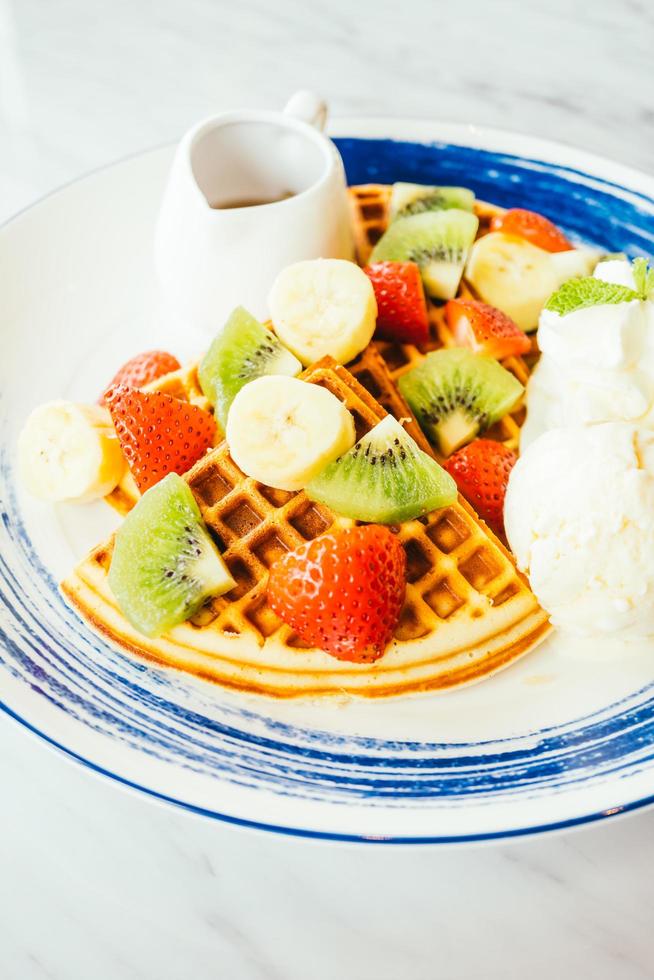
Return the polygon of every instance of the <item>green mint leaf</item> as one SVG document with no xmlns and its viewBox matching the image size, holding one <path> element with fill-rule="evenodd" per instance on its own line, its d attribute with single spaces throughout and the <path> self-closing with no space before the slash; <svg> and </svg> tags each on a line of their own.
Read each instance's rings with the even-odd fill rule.
<svg viewBox="0 0 654 980">
<path fill-rule="evenodd" d="M 633 259 L 632 268 L 632 272 L 636 290 L 641 298 L 645 299 L 648 274 L 647 260 L 641 257 Z"/>
<path fill-rule="evenodd" d="M 612 304 L 617 304 L 639 299 L 639 294 L 629 287 L 608 283 L 593 277 L 585 277 L 570 280 L 565 283 L 553 294 L 545 305 L 545 309 L 564 315 L 583 309 L 599 305 Z"/>
<path fill-rule="evenodd" d="M 648 269 L 648 261 L 644 258 L 640 257 L 633 260 L 633 276 L 637 292 L 642 300 L 646 300 L 654 297 L 654 269 Z"/>
</svg>

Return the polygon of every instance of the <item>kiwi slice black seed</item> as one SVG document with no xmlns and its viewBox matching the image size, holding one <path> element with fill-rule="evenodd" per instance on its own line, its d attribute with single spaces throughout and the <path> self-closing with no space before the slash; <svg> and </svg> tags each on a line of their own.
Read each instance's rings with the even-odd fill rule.
<svg viewBox="0 0 654 980">
<path fill-rule="evenodd" d="M 312 499 L 326 505 L 337 514 L 356 520 L 385 524 L 395 524 L 415 518 L 451 503 L 456 499 L 457 491 L 455 481 L 435 460 L 419 449 L 414 440 L 390 414 L 380 422 L 349 451 L 328 465 L 306 488 L 307 495 Z"/>
<path fill-rule="evenodd" d="M 468 211 L 472 211 L 475 199 L 474 191 L 464 187 L 444 186 L 435 186 L 401 182 L 396 182 L 392 187 L 389 207 L 391 220 L 424 212 L 454 208 Z"/>
<path fill-rule="evenodd" d="M 157 636 L 192 616 L 210 596 L 221 594 L 234 587 L 234 582 L 203 522 L 196 502 L 187 483 L 177 474 L 171 473 L 146 492 L 126 518 L 116 535 L 108 581 L 122 612 L 134 627 L 147 636 Z"/>
<path fill-rule="evenodd" d="M 264 375 L 281 375 L 296 376 L 302 369 L 302 365 L 292 353 L 285 348 L 274 334 L 242 307 L 237 307 L 232 313 L 200 363 L 198 375 L 202 391 L 214 406 L 216 417 L 224 433 L 231 403 L 238 392 L 246 383 Z"/>
<path fill-rule="evenodd" d="M 387 261 L 412 261 L 418 263 L 426 290 L 432 298 L 447 299 L 453 298 L 456 294 L 467 258 L 478 228 L 478 218 L 469 211 L 453 208 L 445 210 L 430 211 L 399 218 L 392 222 L 373 250 L 370 262 Z"/>
<path fill-rule="evenodd" d="M 448 456 L 501 418 L 516 405 L 524 390 L 523 385 L 494 359 L 473 353 L 463 348 L 451 348 L 430 353 L 421 364 L 400 377 L 399 388 L 427 436 L 444 456 Z"/>
</svg>

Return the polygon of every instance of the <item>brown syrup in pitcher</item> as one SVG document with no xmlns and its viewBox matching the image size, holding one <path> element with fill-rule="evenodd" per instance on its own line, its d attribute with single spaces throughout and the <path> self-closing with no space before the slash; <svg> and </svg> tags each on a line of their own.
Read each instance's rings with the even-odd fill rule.
<svg viewBox="0 0 654 980">
<path fill-rule="evenodd" d="M 292 191 L 283 191 L 280 195 L 273 197 L 263 197 L 241 198 L 232 200 L 217 202 L 210 205 L 214 209 L 232 209 L 252 207 L 279 202 L 290 198 L 294 195 Z"/>
</svg>

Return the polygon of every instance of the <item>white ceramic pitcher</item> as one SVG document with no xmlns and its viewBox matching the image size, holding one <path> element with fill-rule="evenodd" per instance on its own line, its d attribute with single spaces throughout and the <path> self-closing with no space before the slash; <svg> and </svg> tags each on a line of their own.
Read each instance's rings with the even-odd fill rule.
<svg viewBox="0 0 654 980">
<path fill-rule="evenodd" d="M 214 335 L 235 306 L 242 305 L 259 318 L 267 317 L 267 297 L 276 274 L 288 264 L 304 259 L 323 257 L 353 258 L 343 163 L 333 143 L 321 132 L 327 115 L 326 104 L 310 92 L 297 92 L 282 112 L 240 110 L 223 113 L 195 125 L 180 141 L 166 188 L 156 230 L 155 261 L 163 297 L 178 320 Z M 253 199 L 273 202 L 246 206 L 233 206 Z"/>
</svg>

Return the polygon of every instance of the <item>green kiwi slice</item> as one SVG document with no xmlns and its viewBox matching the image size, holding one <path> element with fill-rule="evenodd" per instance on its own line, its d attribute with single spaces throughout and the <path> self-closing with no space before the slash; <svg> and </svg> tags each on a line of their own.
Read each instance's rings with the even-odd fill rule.
<svg viewBox="0 0 654 980">
<path fill-rule="evenodd" d="M 455 208 L 443 210 L 430 211 L 399 218 L 392 222 L 373 250 L 370 262 L 387 261 L 415 261 L 419 266 L 425 287 L 430 296 L 437 299 L 452 299 L 456 294 L 470 249 L 475 239 L 479 219 L 471 212 Z"/>
<path fill-rule="evenodd" d="M 116 535 L 108 581 L 122 612 L 134 627 L 147 636 L 157 636 L 193 616 L 208 598 L 229 591 L 235 584 L 203 521 L 197 504 L 187 483 L 177 474 L 171 473 L 147 491 L 128 515 Z"/>
<path fill-rule="evenodd" d="M 513 375 L 492 358 L 473 353 L 463 348 L 451 348 L 430 353 L 421 364 L 401 376 L 398 383 L 400 390 L 427 436 L 444 456 L 448 456 L 501 418 L 514 407 L 524 392 L 524 387 Z"/>
<path fill-rule="evenodd" d="M 445 186 L 445 187 L 402 182 L 398 182 L 392 185 L 390 201 L 390 216 L 391 220 L 425 212 L 454 208 L 469 211 L 473 210 L 475 195 L 473 191 L 464 187 Z"/>
<path fill-rule="evenodd" d="M 457 497 L 456 483 L 437 462 L 421 450 L 412 438 L 390 414 L 380 422 L 345 454 L 329 464 L 305 489 L 311 499 L 326 505 L 337 514 L 356 520 L 385 524 L 396 524 L 407 521 L 452 503 Z"/>
<path fill-rule="evenodd" d="M 264 375 L 282 375 L 295 376 L 301 372 L 302 366 L 299 360 L 281 344 L 278 338 L 244 308 L 238 306 L 231 314 L 201 362 L 198 371 L 200 385 L 204 394 L 214 406 L 216 417 L 224 433 L 231 403 L 238 392 L 248 382 Z"/>
</svg>

